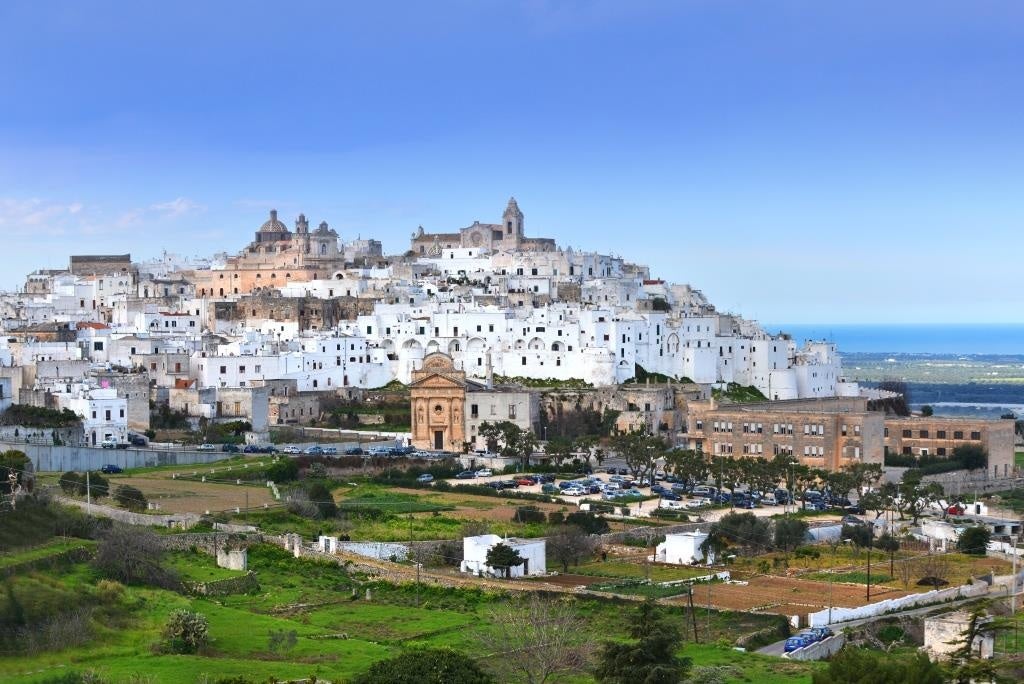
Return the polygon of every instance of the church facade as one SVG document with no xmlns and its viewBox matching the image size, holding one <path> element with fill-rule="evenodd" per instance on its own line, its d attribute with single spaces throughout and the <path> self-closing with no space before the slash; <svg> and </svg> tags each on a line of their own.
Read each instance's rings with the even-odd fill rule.
<svg viewBox="0 0 1024 684">
<path fill-rule="evenodd" d="M 452 358 L 444 353 L 436 352 L 425 356 L 419 369 L 412 372 L 412 382 L 410 386 L 412 446 L 420 449 L 443 450 L 461 454 L 466 441 L 465 426 L 465 406 L 467 383 L 465 372 L 455 368 Z"/>
<path fill-rule="evenodd" d="M 477 221 L 455 233 L 426 233 L 421 225 L 417 232 L 412 235 L 410 249 L 415 256 L 438 256 L 443 249 L 464 248 L 478 248 L 493 251 L 530 251 L 535 252 L 554 251 L 556 247 L 553 238 L 527 238 L 524 232 L 524 215 L 513 196 L 509 201 L 503 214 L 501 223 L 481 223 Z"/>
</svg>

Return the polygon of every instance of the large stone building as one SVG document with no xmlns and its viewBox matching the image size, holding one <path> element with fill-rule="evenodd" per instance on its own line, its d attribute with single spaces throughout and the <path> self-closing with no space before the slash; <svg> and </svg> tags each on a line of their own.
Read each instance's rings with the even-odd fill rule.
<svg viewBox="0 0 1024 684">
<path fill-rule="evenodd" d="M 555 250 L 555 240 L 548 238 L 527 238 L 524 233 L 524 216 L 513 196 L 508 202 L 500 224 L 482 223 L 478 221 L 456 233 L 426 233 L 422 227 L 412 236 L 410 249 L 417 256 L 439 256 L 444 249 L 463 248 L 479 248 L 495 251 L 515 251 L 542 252 Z"/>
<path fill-rule="evenodd" d="M 724 455 L 734 458 L 749 456 L 769 458 L 782 454 L 795 456 L 802 465 L 833 471 L 857 463 L 883 464 L 884 414 L 867 410 L 867 400 L 858 398 L 833 398 L 827 399 L 778 401 L 746 404 L 718 405 L 713 401 L 706 404 L 690 403 L 688 419 L 688 446 L 713 455 Z"/>
<path fill-rule="evenodd" d="M 339 249 L 338 234 L 323 221 L 312 233 L 303 213 L 296 220 L 294 233 L 278 219 L 277 210 L 271 210 L 269 219 L 256 231 L 253 241 L 239 254 L 226 260 L 222 268 L 190 271 L 188 277 L 193 284 L 198 297 L 221 297 L 280 287 L 290 282 L 329 278 L 345 267 L 344 256 Z"/>
<path fill-rule="evenodd" d="M 943 417 L 916 417 L 890 417 L 885 420 L 885 449 L 887 453 L 909 455 L 917 457 L 928 456 L 949 457 L 958 446 L 971 445 L 981 446 L 988 454 L 988 470 L 992 477 L 1008 477 L 1014 467 L 1014 421 L 1009 419 L 995 420 Z"/>
</svg>

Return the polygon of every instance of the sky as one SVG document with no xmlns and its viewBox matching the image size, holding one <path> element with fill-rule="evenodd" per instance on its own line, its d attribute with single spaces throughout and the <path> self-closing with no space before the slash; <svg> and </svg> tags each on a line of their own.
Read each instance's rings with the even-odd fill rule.
<svg viewBox="0 0 1024 684">
<path fill-rule="evenodd" d="M 324 219 L 345 238 L 375 237 L 392 253 L 404 251 L 416 227 L 447 232 L 479 221 L 497 222 L 510 195 L 520 203 L 528 236 L 555 237 L 560 245 L 614 254 L 649 265 L 653 276 L 693 284 L 720 308 L 763 320 L 796 323 L 1024 322 L 1024 4 L 1019 2 L 674 0 L 353 2 L 47 2 L 6 0 L 0 4 L 0 289 L 14 289 L 36 268 L 65 266 L 71 253 L 125 253 L 141 260 L 168 251 L 192 256 L 239 251 L 274 207 L 289 224 L 303 211 L 314 225 Z"/>
</svg>

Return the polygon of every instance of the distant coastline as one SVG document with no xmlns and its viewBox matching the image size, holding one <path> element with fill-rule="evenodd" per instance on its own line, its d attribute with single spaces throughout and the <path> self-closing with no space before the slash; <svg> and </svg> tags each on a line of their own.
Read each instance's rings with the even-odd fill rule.
<svg viewBox="0 0 1024 684">
<path fill-rule="evenodd" d="M 784 324 L 764 324 L 766 331 L 790 333 L 798 343 L 806 339 L 827 339 L 836 342 L 840 353 L 875 353 L 989 355 L 1024 355 L 1024 323 L 1016 324 Z"/>
</svg>

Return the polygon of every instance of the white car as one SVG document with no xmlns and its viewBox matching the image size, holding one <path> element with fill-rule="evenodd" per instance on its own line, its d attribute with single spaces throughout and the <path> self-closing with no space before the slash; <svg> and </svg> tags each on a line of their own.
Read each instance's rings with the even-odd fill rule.
<svg viewBox="0 0 1024 684">
<path fill-rule="evenodd" d="M 213 444 L 207 443 L 203 443 L 196 447 L 197 450 L 204 451 L 213 451 L 217 448 Z"/>
<path fill-rule="evenodd" d="M 585 490 L 580 487 L 575 487 L 571 487 L 565 488 L 562 492 L 563 495 L 574 496 L 581 496 L 587 493 Z"/>
<path fill-rule="evenodd" d="M 489 477 L 493 475 L 492 471 L 486 467 L 475 472 L 475 477 Z"/>
<path fill-rule="evenodd" d="M 301 450 L 295 446 L 290 445 L 282 448 L 282 453 L 291 454 L 297 454 L 301 453 Z"/>
</svg>

